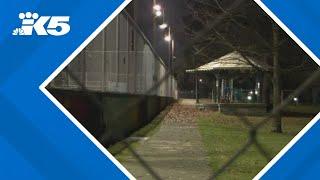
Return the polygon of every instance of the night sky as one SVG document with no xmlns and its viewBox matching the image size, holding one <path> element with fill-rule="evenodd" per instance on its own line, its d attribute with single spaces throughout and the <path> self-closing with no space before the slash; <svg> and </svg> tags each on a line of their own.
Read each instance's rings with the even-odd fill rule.
<svg viewBox="0 0 320 180">
<path fill-rule="evenodd" d="M 171 27 L 173 30 L 173 38 L 175 41 L 176 51 L 175 56 L 177 57 L 176 61 L 179 66 L 187 64 L 188 56 L 188 49 L 186 52 L 186 45 L 191 41 L 185 32 L 185 26 L 184 21 L 194 12 L 190 12 L 185 2 L 187 0 L 156 0 L 164 8 L 165 20 Z M 137 23 L 150 41 L 151 43 L 153 39 L 153 0 L 132 0 L 136 8 L 135 18 Z M 250 8 L 246 9 L 247 16 L 250 21 L 247 23 L 252 23 L 251 26 L 261 33 L 261 35 L 267 39 L 269 39 L 271 30 L 269 17 L 265 15 L 263 11 L 253 2 L 250 2 Z M 163 61 L 167 63 L 168 57 L 168 43 L 164 39 L 165 32 L 164 32 L 158 28 L 156 45 L 154 47 L 163 60 Z M 289 37 L 288 42 L 283 44 L 283 48 L 281 50 L 284 59 L 292 59 L 296 57 L 294 53 L 301 50 Z M 230 34 L 239 34 L 239 41 L 254 45 L 258 43 L 257 39 L 249 38 L 252 36 L 244 31 L 239 31 L 239 29 L 229 29 Z M 215 46 L 212 57 L 219 57 L 230 51 L 230 49 L 222 46 Z M 201 64 L 206 63 L 213 59 L 206 59 L 202 62 L 198 58 L 197 62 Z M 160 18 L 160 22 L 157 24 L 161 24 L 163 18 Z M 223 2 L 233 2 L 232 0 Z M 284 32 L 282 36 L 287 36 Z"/>
<path fill-rule="evenodd" d="M 175 41 L 176 45 L 176 49 L 180 49 L 180 48 L 184 43 L 186 39 L 185 38 L 183 19 L 183 17 L 187 14 L 186 9 L 187 9 L 185 5 L 184 0 L 163 0 L 158 2 L 163 6 L 165 13 L 165 20 L 171 27 L 173 31 L 173 37 Z M 142 30 L 152 43 L 153 36 L 152 32 L 153 22 L 152 18 L 153 18 L 152 12 L 153 0 L 134 0 L 133 2 L 135 3 L 137 8 L 136 17 L 138 25 L 140 26 Z M 163 59 L 165 63 L 168 58 L 168 43 L 163 40 L 165 34 L 162 30 L 158 29 L 157 36 L 157 43 L 155 47 L 158 53 Z M 160 18 L 158 23 L 162 23 L 162 18 Z M 177 57 L 180 58 L 182 57 Z"/>
</svg>

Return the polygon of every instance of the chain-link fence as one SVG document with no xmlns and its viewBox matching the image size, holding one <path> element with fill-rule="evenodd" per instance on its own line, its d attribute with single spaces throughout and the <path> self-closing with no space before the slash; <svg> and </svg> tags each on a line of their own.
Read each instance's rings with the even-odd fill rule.
<svg viewBox="0 0 320 180">
<path fill-rule="evenodd" d="M 106 115 L 112 116 L 115 121 L 121 121 L 123 114 L 135 115 L 131 110 L 140 105 L 150 96 L 156 96 L 173 98 L 177 97 L 177 85 L 175 80 L 170 71 L 156 54 L 148 41 L 126 13 L 122 13 L 101 33 L 97 37 L 84 51 L 80 53 L 76 59 L 61 72 L 47 88 L 57 90 L 67 90 L 71 92 L 81 91 L 83 96 L 87 97 L 95 109 L 105 109 L 104 101 L 101 100 L 101 96 L 97 95 L 91 92 L 98 92 L 122 95 L 126 94 L 139 95 L 138 98 L 125 102 L 123 107 Z M 211 179 L 215 179 L 229 167 L 245 152 L 254 145 L 258 150 L 268 161 L 272 158 L 269 153 L 257 139 L 258 131 L 264 125 L 272 120 L 273 116 L 279 113 L 285 107 L 296 97 L 312 85 L 312 83 L 320 77 L 320 70 L 318 69 L 309 76 L 299 87 L 287 94 L 281 103 L 276 107 L 260 122 L 256 124 L 252 124 L 245 115 L 236 111 L 234 112 L 240 121 L 244 123 L 248 128 L 248 139 L 226 163 L 220 165 L 219 169 L 212 173 Z M 136 151 L 130 144 L 125 142 L 125 146 L 147 171 L 151 174 L 154 179 L 161 179 L 161 177 Z M 98 138 L 102 144 L 109 136 L 104 134 Z M 119 133 L 117 139 L 121 139 L 126 138 L 127 133 Z M 252 93 L 245 91 L 243 96 L 246 101 Z M 215 21 L 212 25 L 219 23 Z M 148 107 L 148 103 L 143 105 Z M 117 125 L 112 128 L 117 128 Z"/>
<path fill-rule="evenodd" d="M 168 71 L 168 67 L 164 64 L 162 60 L 156 53 L 149 42 L 142 33 L 136 26 L 128 14 L 122 13 L 111 22 L 106 29 L 97 36 L 68 66 L 49 84 L 49 88 L 69 90 L 81 90 L 82 85 L 87 91 L 105 92 L 135 94 L 144 94 L 155 86 L 159 80 L 164 79 L 154 90 L 147 95 L 155 95 L 165 97 L 177 97 L 177 85 L 173 76 Z M 68 72 L 72 72 L 74 78 L 72 78 Z M 76 77 L 78 82 L 74 81 Z"/>
</svg>

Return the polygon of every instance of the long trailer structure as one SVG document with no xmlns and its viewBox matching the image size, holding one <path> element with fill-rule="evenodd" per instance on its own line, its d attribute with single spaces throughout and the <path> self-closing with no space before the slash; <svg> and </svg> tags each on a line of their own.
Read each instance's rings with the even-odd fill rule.
<svg viewBox="0 0 320 180">
<path fill-rule="evenodd" d="M 177 84 L 175 78 L 171 75 L 169 70 L 135 22 L 133 18 L 125 12 L 122 12 L 68 65 L 47 87 L 60 102 L 97 138 L 104 143 L 110 143 L 118 141 L 126 137 L 131 133 L 149 122 L 174 99 L 177 98 Z"/>
</svg>

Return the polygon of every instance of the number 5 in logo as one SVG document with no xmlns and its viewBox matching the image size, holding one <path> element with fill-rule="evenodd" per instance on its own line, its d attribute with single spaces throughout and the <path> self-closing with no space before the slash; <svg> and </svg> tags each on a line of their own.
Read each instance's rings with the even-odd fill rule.
<svg viewBox="0 0 320 180">
<path fill-rule="evenodd" d="M 69 16 L 52 16 L 47 27 L 47 30 L 48 34 L 55 36 L 61 36 L 66 34 L 70 31 L 70 27 L 68 23 L 69 21 Z"/>
</svg>

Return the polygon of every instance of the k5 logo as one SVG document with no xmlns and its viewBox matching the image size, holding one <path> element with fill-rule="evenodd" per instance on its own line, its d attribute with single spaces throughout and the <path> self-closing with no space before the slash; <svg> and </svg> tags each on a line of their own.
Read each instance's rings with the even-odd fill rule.
<svg viewBox="0 0 320 180">
<path fill-rule="evenodd" d="M 28 13 L 20 13 L 18 18 L 22 20 L 22 24 L 21 28 L 18 28 L 14 29 L 12 34 L 14 35 L 27 36 L 31 36 L 33 33 L 33 29 L 37 35 L 43 36 L 47 35 L 60 36 L 67 34 L 70 30 L 69 19 L 71 18 L 68 16 L 40 16 L 36 13 L 26 12 Z M 47 23 L 47 27 L 43 27 L 46 25 Z"/>
</svg>

